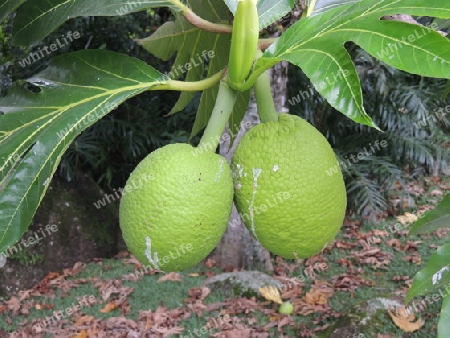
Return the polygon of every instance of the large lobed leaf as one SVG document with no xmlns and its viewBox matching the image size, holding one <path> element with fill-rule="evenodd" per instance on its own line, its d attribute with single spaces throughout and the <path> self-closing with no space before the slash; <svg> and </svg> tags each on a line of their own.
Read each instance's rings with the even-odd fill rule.
<svg viewBox="0 0 450 338">
<path fill-rule="evenodd" d="M 176 57 L 170 73 L 170 78 L 178 78 L 182 77 L 187 81 L 197 81 L 202 79 L 206 76 L 210 76 L 225 68 L 227 64 L 231 40 L 231 35 L 207 32 L 192 25 L 179 13 L 175 13 L 175 21 L 165 23 L 153 34 L 149 37 L 138 41 L 146 50 L 165 61 L 169 60 L 176 53 Z M 188 4 L 196 14 L 209 21 L 217 23 L 228 19 L 228 10 L 222 0 L 190 0 Z M 205 90 L 202 94 L 191 136 L 195 135 L 207 125 L 217 96 L 218 86 Z M 249 91 L 239 93 L 239 96 L 230 120 L 234 122 L 230 127 L 233 135 L 239 130 L 239 123 L 248 107 Z M 179 99 L 171 111 L 171 115 L 184 109 L 194 97 L 195 92 L 182 92 Z M 235 126 L 234 121 L 238 121 Z"/>
<path fill-rule="evenodd" d="M 158 84 L 168 82 L 166 77 L 142 61 L 118 53 L 102 50 L 84 50 L 54 58 L 45 70 L 29 79 L 27 85 L 14 84 L 5 98 L 0 98 L 0 253 L 19 240 L 27 228 L 47 188 L 64 152 L 77 135 L 104 116 L 122 102 Z"/>
<path fill-rule="evenodd" d="M 295 1 L 293 0 L 260 0 L 257 4 L 258 11 L 259 17 L 259 28 L 260 30 L 268 26 L 285 15 L 290 12 L 294 5 Z M 238 0 L 224 0 L 229 9 L 234 15 L 237 8 Z"/>
<path fill-rule="evenodd" d="M 447 194 L 435 209 L 429 211 L 424 214 L 412 227 L 409 232 L 410 235 L 415 235 L 427 232 L 431 232 L 440 228 L 446 227 L 450 227 L 450 194 Z"/>
<path fill-rule="evenodd" d="M 407 294 L 405 301 L 408 302 L 413 298 L 419 295 L 422 295 L 438 289 L 442 290 L 442 288 L 450 283 L 450 242 L 437 249 L 437 250 L 430 258 L 425 267 L 414 276 L 412 285 Z"/>
<path fill-rule="evenodd" d="M 446 0 L 425 1 L 421 0 L 361 0 L 359 1 L 344 1 L 345 5 L 336 6 L 336 1 L 331 1 L 331 9 L 319 10 L 317 14 L 302 19 L 289 28 L 264 54 L 258 61 L 255 68 L 255 76 L 282 60 L 286 60 L 300 67 L 310 79 L 318 91 L 335 108 L 350 118 L 357 122 L 371 126 L 375 125 L 364 109 L 360 84 L 357 72 L 344 46 L 347 41 L 353 41 L 372 55 L 390 65 L 410 73 L 439 78 L 450 78 L 450 41 L 435 31 L 418 25 L 389 20 L 380 20 L 384 16 L 400 13 L 404 14 L 433 16 L 450 19 L 450 2 Z"/>
<path fill-rule="evenodd" d="M 322 13 L 331 9 L 333 9 L 343 5 L 348 5 L 357 3 L 362 0 L 317 0 L 316 4 L 312 13 L 312 15 L 314 15 Z"/>
<path fill-rule="evenodd" d="M 20 6 L 14 21 L 13 38 L 13 42 L 20 45 L 31 45 L 41 40 L 67 20 L 79 16 L 112 16 L 123 15 L 145 9 L 157 7 L 169 7 L 178 10 L 180 2 L 177 0 L 142 0 L 136 1 L 120 0 L 31 0 Z M 7 1 L 7 3 L 18 2 L 16 1 Z"/>
<path fill-rule="evenodd" d="M 450 282 L 450 243 L 447 243 L 436 251 L 430 258 L 425 267 L 414 276 L 413 283 L 407 295 L 406 302 L 418 295 L 422 295 L 429 292 L 440 288 L 446 285 Z M 433 231 L 440 228 L 446 227 L 450 227 L 450 194 L 447 194 L 436 208 L 425 213 L 413 226 L 410 231 L 410 235 Z M 447 299 L 445 308 L 441 310 L 447 315 L 450 310 Z M 440 322 L 441 331 L 448 330 L 447 325 Z"/>
</svg>

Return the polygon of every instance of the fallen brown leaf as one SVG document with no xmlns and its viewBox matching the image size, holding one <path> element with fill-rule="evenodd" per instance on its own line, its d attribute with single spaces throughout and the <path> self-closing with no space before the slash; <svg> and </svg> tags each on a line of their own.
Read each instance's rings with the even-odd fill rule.
<svg viewBox="0 0 450 338">
<path fill-rule="evenodd" d="M 345 242 L 339 239 L 336 239 L 334 242 L 334 246 L 337 248 L 347 249 L 351 249 L 356 246 L 355 245 L 354 243 Z"/>
<path fill-rule="evenodd" d="M 437 229 L 435 232 L 435 233 L 438 238 L 443 238 L 447 237 L 448 233 L 450 232 L 450 228 L 440 228 L 442 229 Z"/>
<path fill-rule="evenodd" d="M 204 263 L 205 267 L 209 268 L 209 269 L 215 266 L 216 266 L 216 261 L 214 259 L 208 258 Z"/>
<path fill-rule="evenodd" d="M 272 301 L 279 304 L 282 304 L 282 302 L 280 294 L 277 288 L 273 286 L 265 286 L 259 288 L 259 291 L 264 298 L 268 300 Z"/>
<path fill-rule="evenodd" d="M 422 241 L 407 241 L 407 242 L 403 248 L 403 251 L 418 251 L 418 244 L 422 243 Z"/>
<path fill-rule="evenodd" d="M 54 304 L 46 304 L 42 303 L 39 303 L 35 304 L 35 309 L 40 310 L 48 309 L 52 309 L 54 308 Z"/>
<path fill-rule="evenodd" d="M 79 318 L 74 324 L 74 326 L 88 325 L 87 324 L 94 321 L 96 319 L 92 316 L 90 316 L 86 315 Z"/>
<path fill-rule="evenodd" d="M 118 307 L 116 303 L 113 301 L 111 301 L 107 303 L 103 309 L 99 310 L 102 313 L 108 313 L 114 310 Z"/>
<path fill-rule="evenodd" d="M 33 289 L 43 293 L 47 292 L 49 289 L 49 285 L 52 280 L 55 279 L 60 276 L 60 274 L 55 272 L 50 272 L 37 284 L 33 287 Z"/>
<path fill-rule="evenodd" d="M 63 270 L 63 275 L 66 276 L 74 276 L 78 274 L 85 269 L 86 265 L 87 264 L 80 262 L 76 262 L 72 268 L 68 268 Z"/>
<path fill-rule="evenodd" d="M 19 312 L 21 305 L 19 300 L 17 297 L 13 296 L 6 303 L 8 307 L 8 309 L 12 311 L 13 316 L 16 316 Z"/>
<path fill-rule="evenodd" d="M 432 191 L 428 194 L 431 196 L 442 196 L 443 194 L 444 193 L 440 190 L 436 189 Z"/>
<path fill-rule="evenodd" d="M 191 300 L 204 300 L 210 293 L 210 289 L 207 287 L 194 287 L 188 290 L 188 294 L 190 298 L 188 301 Z"/>
<path fill-rule="evenodd" d="M 161 334 L 163 338 L 170 337 L 174 336 L 172 335 L 177 335 L 183 332 L 184 330 L 184 328 L 182 327 L 176 326 L 169 329 L 165 328 L 154 328 L 155 331 Z"/>
<path fill-rule="evenodd" d="M 412 262 L 413 263 L 417 265 L 420 265 L 421 263 L 421 257 L 419 253 L 417 252 L 412 252 L 412 253 L 403 257 L 403 260 Z"/>
<path fill-rule="evenodd" d="M 122 259 L 122 262 L 126 264 L 134 264 L 135 268 L 140 268 L 142 264 L 141 263 L 135 256 L 131 255 L 130 258 L 126 259 Z"/>
<path fill-rule="evenodd" d="M 397 216 L 396 219 L 403 225 L 409 224 L 410 223 L 414 223 L 418 218 L 417 216 L 408 212 L 407 212 L 403 215 Z"/>
<path fill-rule="evenodd" d="M 193 277 L 199 277 L 200 275 L 200 273 L 188 273 L 188 276 Z"/>
<path fill-rule="evenodd" d="M 385 243 L 389 246 L 392 247 L 397 250 L 399 250 L 401 247 L 401 243 L 399 239 L 393 238 L 391 239 L 390 239 Z"/>
<path fill-rule="evenodd" d="M 157 282 L 159 283 L 167 281 L 181 282 L 182 281 L 182 277 L 180 273 L 176 272 L 171 272 L 159 278 Z"/>
<path fill-rule="evenodd" d="M 395 276 L 391 279 L 394 281 L 406 281 L 411 279 L 411 277 L 407 276 Z"/>
<path fill-rule="evenodd" d="M 282 327 L 288 325 L 293 325 L 294 323 L 294 321 L 292 317 L 288 315 L 284 315 L 282 319 L 278 322 L 277 328 L 279 332 L 281 332 Z"/>
<path fill-rule="evenodd" d="M 305 300 L 308 304 L 315 305 L 322 305 L 327 304 L 328 297 L 324 294 L 319 291 L 320 290 L 316 290 L 312 292 L 307 292 L 305 295 Z"/>
<path fill-rule="evenodd" d="M 414 314 L 408 312 L 404 306 L 396 309 L 395 313 L 390 310 L 388 312 L 394 323 L 401 329 L 406 332 L 413 332 L 421 328 L 425 324 L 423 320 L 420 318 L 416 320 Z"/>
<path fill-rule="evenodd" d="M 86 331 L 84 330 L 83 330 L 77 334 L 76 337 L 77 338 L 87 338 L 88 336 Z"/>
<path fill-rule="evenodd" d="M 365 285 L 374 286 L 373 282 L 362 279 L 359 275 L 355 275 L 343 274 L 343 275 L 332 276 L 332 281 L 334 284 L 334 288 L 335 290 L 352 292 L 356 290 L 360 285 Z"/>
</svg>

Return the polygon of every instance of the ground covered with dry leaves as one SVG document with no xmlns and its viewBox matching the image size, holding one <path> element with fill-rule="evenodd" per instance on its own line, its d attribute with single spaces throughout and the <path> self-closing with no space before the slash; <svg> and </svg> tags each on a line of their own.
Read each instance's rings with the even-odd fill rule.
<svg viewBox="0 0 450 338">
<path fill-rule="evenodd" d="M 133 257 L 126 252 L 120 253 L 115 259 L 97 260 L 88 264 L 78 263 L 70 269 L 51 273 L 31 289 L 22 291 L 10 298 L 0 302 L 0 337 L 252 337 L 328 337 L 330 330 L 355 304 L 378 297 L 386 297 L 403 300 L 414 275 L 438 246 L 445 243 L 449 230 L 440 230 L 431 234 L 408 237 L 408 226 L 422 213 L 434 207 L 450 189 L 450 178 L 429 177 L 410 184 L 409 190 L 417 197 L 417 205 L 405 209 L 401 191 L 392 191 L 392 208 L 374 222 L 358 220 L 348 217 L 336 241 L 321 254 L 301 262 L 287 261 L 275 257 L 273 276 L 283 284 L 280 294 L 283 301 L 289 300 L 295 306 L 292 315 L 278 314 L 278 305 L 268 293 L 236 295 L 200 286 L 205 279 L 222 272 L 211 259 L 198 266 L 179 273 L 163 274 L 146 269 Z M 359 338 L 436 337 L 437 316 L 442 302 L 437 296 L 435 301 L 427 303 L 416 312 L 401 314 L 404 308 L 392 309 L 380 315 L 378 321 L 370 324 L 373 335 L 361 334 L 354 336 Z"/>
</svg>

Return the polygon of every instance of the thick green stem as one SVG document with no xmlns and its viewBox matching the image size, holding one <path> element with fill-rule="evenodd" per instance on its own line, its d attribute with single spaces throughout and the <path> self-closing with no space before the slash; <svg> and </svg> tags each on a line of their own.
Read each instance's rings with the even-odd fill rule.
<svg viewBox="0 0 450 338">
<path fill-rule="evenodd" d="M 258 113 L 260 117 L 262 123 L 278 121 L 278 117 L 272 96 L 268 71 L 266 71 L 255 81 L 254 90 L 257 105 Z"/>
<path fill-rule="evenodd" d="M 222 70 L 210 77 L 199 81 L 190 82 L 171 80 L 153 86 L 148 90 L 166 90 L 187 91 L 199 91 L 207 89 L 212 87 L 217 84 L 220 80 L 225 70 Z"/>
<path fill-rule="evenodd" d="M 214 108 L 213 108 L 211 116 L 203 135 L 199 143 L 198 147 L 208 149 L 214 152 L 219 144 L 221 136 L 224 130 L 232 112 L 236 101 L 238 92 L 232 89 L 225 81 L 220 81 L 219 88 Z"/>
</svg>

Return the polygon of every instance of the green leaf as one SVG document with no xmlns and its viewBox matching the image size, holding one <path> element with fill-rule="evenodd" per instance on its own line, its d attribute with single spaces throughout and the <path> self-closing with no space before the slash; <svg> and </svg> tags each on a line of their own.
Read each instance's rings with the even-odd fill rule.
<svg viewBox="0 0 450 338">
<path fill-rule="evenodd" d="M 432 21 L 438 26 L 440 30 L 445 29 L 446 29 L 450 28 L 450 20 L 440 19 L 441 18 L 436 18 Z"/>
<path fill-rule="evenodd" d="M 77 135 L 100 119 L 125 100 L 142 92 L 157 84 L 168 82 L 167 78 L 144 62 L 118 53 L 102 50 L 84 50 L 54 58 L 45 70 L 29 79 L 24 85 L 16 84 L 10 89 L 8 95 L 0 100 L 0 126 L 0 253 L 19 240 L 27 228 L 45 192 L 63 154 Z"/>
<path fill-rule="evenodd" d="M 0 0 L 0 23 L 6 19 L 18 6 L 18 5 L 24 1 L 25 0 Z"/>
<path fill-rule="evenodd" d="M 450 293 L 447 293 L 443 298 L 441 310 L 438 323 L 437 334 L 438 332 L 437 338 L 446 338 L 450 337 Z"/>
<path fill-rule="evenodd" d="M 446 98 L 450 93 L 450 80 L 447 80 L 447 82 L 444 88 L 444 90 L 442 94 L 442 99 L 446 99 Z"/>
<path fill-rule="evenodd" d="M 112 16 L 123 15 L 149 8 L 160 7 L 168 7 L 177 10 L 180 4 L 178 0 L 141 0 L 137 1 L 119 0 L 36 0 L 31 0 L 21 6 L 14 21 L 13 34 L 13 43 L 21 45 L 31 45 L 41 40 L 67 20 L 79 16 Z M 110 29 L 115 29 L 111 26 Z"/>
<path fill-rule="evenodd" d="M 258 11 L 259 17 L 259 28 L 260 30 L 268 26 L 282 17 L 286 14 L 291 11 L 295 3 L 295 0 L 260 0 L 257 4 Z M 228 7 L 228 8 L 234 15 L 236 11 L 238 0 L 223 0 Z"/>
<path fill-rule="evenodd" d="M 382 16 L 400 13 L 404 14 L 433 16 L 450 18 L 450 3 L 446 0 L 438 0 L 424 4 L 423 0 L 362 0 L 355 3 L 349 3 L 303 19 L 293 25 L 273 44 L 269 47 L 258 61 L 254 70 L 254 77 L 281 60 L 286 60 L 300 67 L 311 80 L 318 92 L 335 108 L 358 123 L 375 126 L 363 108 L 360 83 L 354 66 L 344 46 L 347 41 L 353 41 L 374 56 L 399 69 L 412 73 L 430 77 L 450 78 L 450 41 L 432 29 L 425 29 L 421 26 L 390 20 L 380 20 Z"/>
<path fill-rule="evenodd" d="M 417 221 L 413 225 L 409 232 L 409 235 L 416 235 L 422 233 L 431 232 L 440 228 L 446 227 L 450 227 L 450 194 L 447 194 L 435 209 L 428 211 Z"/>
<path fill-rule="evenodd" d="M 355 4 L 356 3 L 362 1 L 360 0 L 344 0 L 346 1 L 340 0 L 318 0 L 316 4 L 312 13 L 312 15 L 316 15 L 343 5 Z"/>
<path fill-rule="evenodd" d="M 231 35 L 207 32 L 192 25 L 179 13 L 175 13 L 175 21 L 165 23 L 151 36 L 138 41 L 145 49 L 164 61 L 169 60 L 176 52 L 176 58 L 168 77 L 175 78 L 185 77 L 185 81 L 197 81 L 210 76 L 225 68 L 228 63 L 228 58 L 231 40 Z M 228 18 L 227 6 L 220 0 L 191 0 L 188 4 L 196 14 L 207 20 L 215 23 L 222 22 Z M 191 134 L 191 138 L 204 128 L 209 120 L 215 101 L 218 89 L 218 85 L 203 91 L 194 124 Z M 249 93 L 240 93 L 232 115 L 234 119 L 244 114 L 248 106 Z M 195 96 L 195 92 L 182 92 L 179 99 L 169 114 L 173 114 L 183 110 Z"/>
<path fill-rule="evenodd" d="M 425 267 L 414 276 L 413 283 L 406 296 L 405 302 L 409 302 L 414 297 L 428 293 L 441 287 L 448 284 L 450 281 L 450 243 L 447 243 L 438 249 L 430 258 Z"/>
<path fill-rule="evenodd" d="M 168 61 L 174 53 L 178 53 L 168 77 L 175 78 L 184 77 L 186 81 L 198 81 L 206 76 L 210 76 L 216 73 L 225 67 L 227 63 L 231 38 L 231 34 L 222 34 L 207 32 L 192 25 L 179 13 L 175 13 L 175 21 L 165 23 L 153 34 L 149 37 L 136 41 L 140 44 L 148 51 L 164 61 Z M 227 19 L 227 11 L 226 7 L 221 0 L 211 0 L 207 1 L 199 0 L 192 0 L 189 4 L 193 11 L 206 20 L 217 23 Z M 173 114 L 184 109 L 194 96 L 196 92 L 183 92 L 178 101 L 169 114 Z M 207 72 L 205 75 L 205 63 L 208 63 Z M 211 105 L 208 109 L 213 110 Z"/>
</svg>

